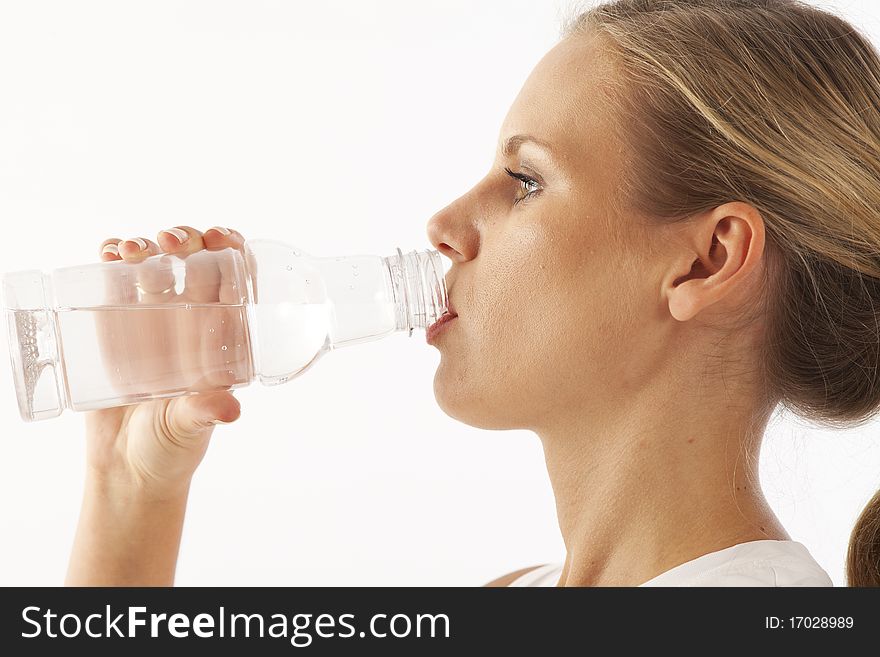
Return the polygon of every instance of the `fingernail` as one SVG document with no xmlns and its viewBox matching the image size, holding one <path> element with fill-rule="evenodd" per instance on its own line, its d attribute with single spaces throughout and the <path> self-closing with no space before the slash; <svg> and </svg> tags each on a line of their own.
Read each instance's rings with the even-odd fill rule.
<svg viewBox="0 0 880 657">
<path fill-rule="evenodd" d="M 125 241 L 135 243 L 141 251 L 145 250 L 147 247 L 147 243 L 143 239 L 139 238 L 130 238 Z"/>
<path fill-rule="evenodd" d="M 230 422 L 223 421 L 218 419 L 214 420 L 212 420 L 212 423 L 216 425 L 217 424 L 230 424 Z"/>
<path fill-rule="evenodd" d="M 102 254 L 111 254 L 115 256 L 119 256 L 118 246 L 112 243 L 108 243 L 110 244 L 105 245 L 102 250 Z"/>
<path fill-rule="evenodd" d="M 176 238 L 180 244 L 185 243 L 190 236 L 184 230 L 177 228 L 172 228 L 161 231 L 161 232 L 169 234 Z"/>
<path fill-rule="evenodd" d="M 213 230 L 218 232 L 225 236 L 230 236 L 231 232 L 228 228 L 217 226 L 212 227 L 208 230 Z"/>
</svg>

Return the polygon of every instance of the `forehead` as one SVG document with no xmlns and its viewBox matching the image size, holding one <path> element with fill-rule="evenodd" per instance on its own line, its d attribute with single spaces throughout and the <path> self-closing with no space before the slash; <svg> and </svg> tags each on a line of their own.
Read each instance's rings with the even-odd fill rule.
<svg viewBox="0 0 880 657">
<path fill-rule="evenodd" d="M 588 35 L 576 35 L 562 40 L 545 55 L 531 72 L 507 114 L 501 130 L 499 145 L 508 137 L 518 134 L 529 134 L 550 143 L 557 158 L 564 163 L 575 163 L 583 158 L 586 153 L 595 152 L 607 144 L 610 110 L 605 89 L 612 73 L 609 61 L 596 38 Z"/>
</svg>

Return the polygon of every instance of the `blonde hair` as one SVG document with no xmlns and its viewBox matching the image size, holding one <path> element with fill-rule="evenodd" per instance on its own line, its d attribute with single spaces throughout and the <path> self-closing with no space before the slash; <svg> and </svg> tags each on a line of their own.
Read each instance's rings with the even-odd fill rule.
<svg viewBox="0 0 880 657">
<path fill-rule="evenodd" d="M 680 221 L 734 199 L 747 202 L 759 210 L 765 224 L 767 257 L 765 314 L 766 330 L 761 360 L 768 393 L 785 407 L 814 422 L 837 428 L 858 426 L 870 420 L 880 404 L 880 144 L 880 58 L 868 39 L 842 18 L 795 0 L 618 0 L 593 7 L 569 21 L 563 36 L 596 35 L 605 43 L 619 73 L 614 100 L 616 128 L 632 154 L 619 189 L 629 208 L 664 221 Z M 856 521 L 846 559 L 849 586 L 880 586 L 880 491 Z"/>
</svg>

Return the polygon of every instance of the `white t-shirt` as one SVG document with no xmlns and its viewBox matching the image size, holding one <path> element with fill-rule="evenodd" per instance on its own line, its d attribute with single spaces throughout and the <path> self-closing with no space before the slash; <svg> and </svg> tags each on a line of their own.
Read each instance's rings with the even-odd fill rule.
<svg viewBox="0 0 880 657">
<path fill-rule="evenodd" d="M 834 584 L 828 575 L 815 560 L 804 545 L 797 541 L 768 539 L 745 542 L 706 554 L 672 568 L 639 585 L 643 587 L 656 586 L 684 587 L 691 586 L 766 586 L 770 587 L 815 586 L 830 587 Z M 509 586 L 524 587 L 544 587 L 557 585 L 564 565 L 555 563 L 541 566 L 515 579 Z"/>
</svg>

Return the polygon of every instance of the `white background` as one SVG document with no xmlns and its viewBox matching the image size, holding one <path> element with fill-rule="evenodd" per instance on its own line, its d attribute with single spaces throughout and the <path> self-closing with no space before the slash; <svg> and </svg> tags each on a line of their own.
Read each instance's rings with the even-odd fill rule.
<svg viewBox="0 0 880 657">
<path fill-rule="evenodd" d="M 97 260 L 98 244 L 106 237 L 148 236 L 177 224 L 235 226 L 247 237 L 279 238 L 316 255 L 379 254 L 427 247 L 426 220 L 477 182 L 490 168 L 502 120 L 528 73 L 557 39 L 561 21 L 574 5 L 567 0 L 269 1 L 37 2 L 0 2 L 0 270 L 45 269 Z M 178 571 L 179 585 L 477 585 L 508 571 L 565 557 L 539 441 L 532 432 L 475 430 L 444 415 L 434 400 L 431 380 L 440 355 L 416 332 L 329 353 L 306 375 L 274 389 L 255 384 L 238 392 L 244 411 L 234 426 L 219 426 L 192 489 Z M 19 419 L 6 354 L 0 354 L 0 585 L 52 585 L 62 583 L 80 503 L 84 453 L 82 416 L 69 412 L 54 420 L 26 424 Z M 769 499 L 794 539 L 803 541 L 840 586 L 848 535 L 855 518 L 880 482 L 880 438 L 876 423 L 851 432 L 820 431 L 783 416 L 768 432 L 760 473 Z M 849 18 L 880 42 L 880 8 L 869 2 L 824 3 Z"/>
</svg>

